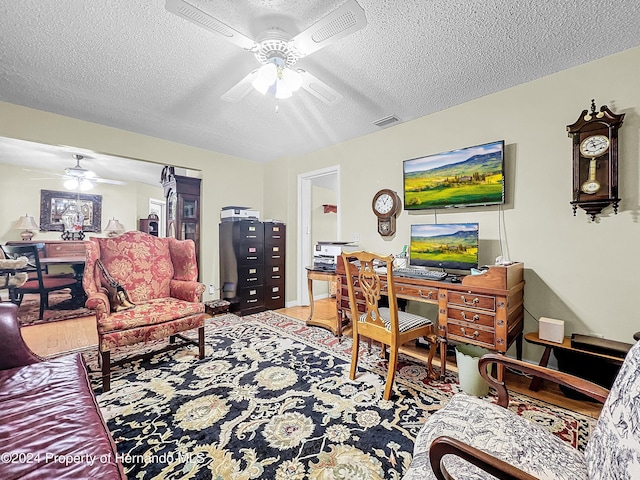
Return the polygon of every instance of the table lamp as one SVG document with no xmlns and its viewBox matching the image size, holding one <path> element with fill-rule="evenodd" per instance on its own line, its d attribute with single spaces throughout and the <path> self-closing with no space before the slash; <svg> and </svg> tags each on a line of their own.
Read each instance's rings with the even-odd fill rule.
<svg viewBox="0 0 640 480">
<path fill-rule="evenodd" d="M 25 214 L 25 216 L 21 216 L 15 225 L 13 229 L 23 230 L 20 235 L 23 241 L 29 241 L 33 238 L 34 234 L 33 230 L 38 230 L 39 227 L 32 216 Z"/>
<path fill-rule="evenodd" d="M 125 231 L 124 227 L 119 221 L 114 218 L 109 220 L 107 225 L 105 229 L 104 228 L 105 233 L 107 233 L 109 237 L 114 237 Z"/>
</svg>

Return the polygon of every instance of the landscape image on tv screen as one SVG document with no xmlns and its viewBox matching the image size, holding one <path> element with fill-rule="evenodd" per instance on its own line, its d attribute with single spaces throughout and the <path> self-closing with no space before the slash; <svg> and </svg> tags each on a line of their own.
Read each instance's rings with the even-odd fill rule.
<svg viewBox="0 0 640 480">
<path fill-rule="evenodd" d="M 504 202 L 504 140 L 404 161 L 403 166 L 404 194 L 404 210 L 417 210 L 464 206 L 474 206 L 500 204 Z"/>
<path fill-rule="evenodd" d="M 411 226 L 410 249 L 410 264 L 414 266 L 435 267 L 456 270 L 469 270 L 478 266 L 478 223 L 452 223 L 450 224 L 420 224 Z"/>
</svg>

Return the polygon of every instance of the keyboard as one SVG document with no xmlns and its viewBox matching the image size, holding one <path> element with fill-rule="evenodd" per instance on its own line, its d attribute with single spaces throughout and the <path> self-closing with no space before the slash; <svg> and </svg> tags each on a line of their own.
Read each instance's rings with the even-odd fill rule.
<svg viewBox="0 0 640 480">
<path fill-rule="evenodd" d="M 397 276 L 403 277 L 418 278 L 430 279 L 435 280 L 442 280 L 447 277 L 447 273 L 443 271 L 439 271 L 413 267 L 406 267 L 402 268 L 394 268 L 393 273 Z"/>
</svg>

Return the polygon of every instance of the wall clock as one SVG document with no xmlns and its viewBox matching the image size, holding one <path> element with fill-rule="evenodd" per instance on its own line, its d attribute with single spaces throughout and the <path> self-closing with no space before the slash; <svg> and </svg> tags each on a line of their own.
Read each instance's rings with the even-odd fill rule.
<svg viewBox="0 0 640 480">
<path fill-rule="evenodd" d="M 396 192 L 389 189 L 382 189 L 375 194 L 372 201 L 372 209 L 377 217 L 378 225 L 378 233 L 382 236 L 391 236 L 395 234 L 396 226 L 396 216 L 399 212 L 401 207 L 400 199 Z"/>
<path fill-rule="evenodd" d="M 573 141 L 573 198 L 571 202 L 575 216 L 578 206 L 594 219 L 607 206 L 612 205 L 616 215 L 620 199 L 618 195 L 618 131 L 623 122 L 624 114 L 618 115 L 610 111 L 606 105 L 601 106 L 600 110 L 596 111 L 595 100 L 591 101 L 591 111 L 583 110 L 576 122 L 566 127 L 569 135 Z"/>
</svg>

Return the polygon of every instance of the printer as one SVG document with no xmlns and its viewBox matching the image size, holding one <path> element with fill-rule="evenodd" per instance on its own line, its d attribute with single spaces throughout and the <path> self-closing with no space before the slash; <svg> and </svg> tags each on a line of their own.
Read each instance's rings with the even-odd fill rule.
<svg viewBox="0 0 640 480">
<path fill-rule="evenodd" d="M 335 271 L 336 269 L 338 257 L 344 252 L 350 252 L 358 250 L 358 245 L 348 242 L 324 242 L 320 241 L 316 243 L 314 250 L 313 268 L 319 270 Z"/>
</svg>

